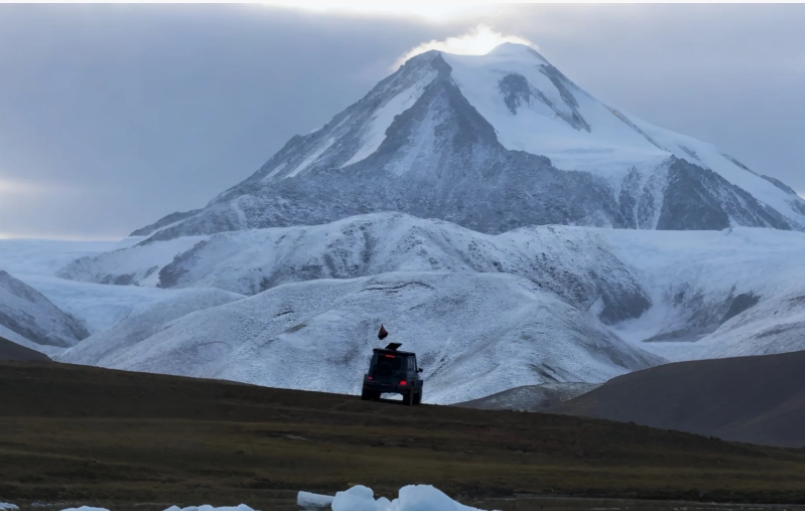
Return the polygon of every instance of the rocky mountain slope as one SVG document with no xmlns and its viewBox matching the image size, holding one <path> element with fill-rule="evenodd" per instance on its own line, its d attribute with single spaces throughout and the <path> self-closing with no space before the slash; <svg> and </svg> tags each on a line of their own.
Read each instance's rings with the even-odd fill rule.
<svg viewBox="0 0 805 511">
<path fill-rule="evenodd" d="M 504 44 L 485 56 L 460 56 L 433 51 L 415 57 L 315 133 L 294 137 L 250 178 L 219 195 L 201 210 L 173 214 L 136 233 L 157 240 L 252 228 L 320 224 L 360 214 L 382 211 L 399 211 L 425 218 L 440 218 L 480 232 L 497 233 L 528 225 L 563 224 L 648 229 L 721 229 L 733 226 L 757 226 L 801 230 L 805 227 L 805 201 L 784 184 L 756 173 L 712 145 L 659 128 L 595 100 L 532 49 L 522 45 Z"/>
</svg>

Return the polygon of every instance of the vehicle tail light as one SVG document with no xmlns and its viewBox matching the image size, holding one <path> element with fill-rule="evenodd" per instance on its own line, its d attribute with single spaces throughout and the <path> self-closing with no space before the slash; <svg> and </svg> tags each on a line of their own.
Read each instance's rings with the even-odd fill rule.
<svg viewBox="0 0 805 511">
<path fill-rule="evenodd" d="M 408 383 L 404 380 L 401 380 L 400 383 L 400 385 L 404 386 Z"/>
<path fill-rule="evenodd" d="M 373 377 L 371 376 L 367 376 L 368 381 L 369 380 L 373 380 Z"/>
</svg>

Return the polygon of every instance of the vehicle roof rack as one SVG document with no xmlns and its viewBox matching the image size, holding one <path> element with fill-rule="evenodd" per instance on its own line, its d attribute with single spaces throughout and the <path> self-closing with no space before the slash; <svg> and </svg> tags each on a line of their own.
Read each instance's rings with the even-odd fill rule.
<svg viewBox="0 0 805 511">
<path fill-rule="evenodd" d="M 403 344 L 399 343 L 389 343 L 386 347 L 385 349 L 395 351 L 399 350 L 397 349 Z"/>
</svg>

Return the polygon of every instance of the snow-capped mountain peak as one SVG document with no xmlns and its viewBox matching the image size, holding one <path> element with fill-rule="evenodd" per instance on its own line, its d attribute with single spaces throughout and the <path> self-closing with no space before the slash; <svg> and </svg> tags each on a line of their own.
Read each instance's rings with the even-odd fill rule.
<svg viewBox="0 0 805 511">
<path fill-rule="evenodd" d="M 139 231 L 163 239 L 241 229 L 324 223 L 354 215 L 382 211 L 400 211 L 423 217 L 436 217 L 491 234 L 522 226 L 548 223 L 650 229 L 720 229 L 740 225 L 805 230 L 805 202 L 777 181 L 757 174 L 710 144 L 657 127 L 595 99 L 529 46 L 506 42 L 485 55 L 456 55 L 433 50 L 413 57 L 359 100 L 312 134 L 294 137 L 249 179 L 217 196 L 204 208 L 170 225 L 166 220 Z"/>
</svg>

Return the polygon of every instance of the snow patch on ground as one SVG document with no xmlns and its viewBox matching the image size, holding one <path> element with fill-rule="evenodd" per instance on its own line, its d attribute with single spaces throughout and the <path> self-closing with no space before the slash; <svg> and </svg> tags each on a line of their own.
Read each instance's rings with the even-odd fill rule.
<svg viewBox="0 0 805 511">
<path fill-rule="evenodd" d="M 210 505 L 193 506 L 182 508 L 175 506 L 168 508 L 164 511 L 255 511 L 250 507 L 244 504 L 240 504 L 240 505 L 232 507 L 228 506 L 222 507 L 214 507 Z"/>
<path fill-rule="evenodd" d="M 335 497 L 299 491 L 296 503 L 304 510 L 314 508 L 331 507 L 332 511 L 483 511 L 459 503 L 431 485 L 410 485 L 401 488 L 398 493 L 398 497 L 391 501 L 384 497 L 375 498 L 373 490 L 361 485 L 356 485 L 345 491 L 337 492 Z M 256 511 L 247 505 L 242 504 L 235 506 L 214 507 L 210 505 L 193 506 L 181 508 L 177 506 L 171 506 L 163 511 Z M 83 506 L 79 508 L 69 508 L 61 511 L 109 511 L 103 508 Z M 17 510 L 17 507 L 9 504 L 4 508 L 4 504 L 0 502 L 0 509 Z"/>
<path fill-rule="evenodd" d="M 8 503 L 0 502 L 0 510 L 15 511 L 19 509 L 16 505 Z"/>
</svg>

